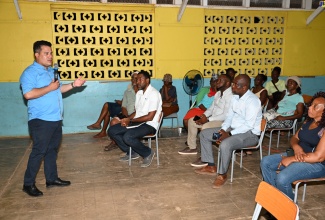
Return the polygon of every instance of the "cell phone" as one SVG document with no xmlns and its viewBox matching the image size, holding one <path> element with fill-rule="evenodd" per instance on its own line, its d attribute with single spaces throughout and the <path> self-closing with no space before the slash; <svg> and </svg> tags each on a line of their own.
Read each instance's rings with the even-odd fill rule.
<svg viewBox="0 0 325 220">
<path fill-rule="evenodd" d="M 196 115 L 193 119 L 195 121 L 199 120 L 200 118 L 200 117 Z"/>
<path fill-rule="evenodd" d="M 218 132 L 214 132 L 212 136 L 213 141 L 214 140 L 218 140 L 221 136 L 222 135 Z"/>
<path fill-rule="evenodd" d="M 286 150 L 287 156 L 288 157 L 296 155 L 294 154 L 294 150 L 292 148 L 289 148 Z"/>
</svg>

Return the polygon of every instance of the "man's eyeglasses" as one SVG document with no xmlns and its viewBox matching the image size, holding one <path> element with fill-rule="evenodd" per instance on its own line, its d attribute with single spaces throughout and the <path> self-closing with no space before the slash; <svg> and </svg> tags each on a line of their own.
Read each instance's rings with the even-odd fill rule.
<svg viewBox="0 0 325 220">
<path fill-rule="evenodd" d="M 313 110 L 318 111 L 322 110 L 323 108 L 324 110 L 325 105 L 321 103 L 317 104 L 311 104 L 309 107 L 309 108 L 313 108 Z"/>
<path fill-rule="evenodd" d="M 241 88 L 243 86 L 241 84 L 234 82 L 233 81 L 231 85 L 234 86 L 236 86 L 236 88 Z"/>
</svg>

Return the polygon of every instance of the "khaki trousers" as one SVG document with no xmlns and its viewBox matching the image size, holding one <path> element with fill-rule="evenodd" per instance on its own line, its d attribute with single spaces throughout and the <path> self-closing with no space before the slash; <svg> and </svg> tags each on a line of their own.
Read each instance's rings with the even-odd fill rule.
<svg viewBox="0 0 325 220">
<path fill-rule="evenodd" d="M 200 125 L 196 124 L 192 116 L 192 118 L 189 119 L 188 124 L 188 133 L 187 142 L 189 146 L 190 149 L 196 149 L 197 147 L 196 140 L 198 132 L 199 129 L 203 130 L 209 128 L 218 128 L 222 126 L 223 121 L 210 121 L 202 125 Z"/>
</svg>

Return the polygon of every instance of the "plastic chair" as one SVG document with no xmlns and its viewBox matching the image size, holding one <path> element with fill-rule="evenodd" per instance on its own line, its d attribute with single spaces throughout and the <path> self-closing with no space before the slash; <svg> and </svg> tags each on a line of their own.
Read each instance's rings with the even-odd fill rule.
<svg viewBox="0 0 325 220">
<path fill-rule="evenodd" d="M 288 197 L 280 191 L 271 185 L 263 181 L 259 185 L 256 195 L 255 200 L 257 204 L 256 205 L 252 219 L 253 220 L 257 220 L 261 211 L 262 207 L 272 214 L 276 219 L 283 220 L 299 220 L 299 207 Z"/>
<path fill-rule="evenodd" d="M 234 181 L 233 180 L 234 163 L 236 159 L 236 151 L 241 150 L 240 163 L 240 168 L 242 168 L 243 154 L 243 150 L 247 150 L 258 149 L 259 147 L 260 151 L 260 160 L 262 160 L 262 143 L 264 138 L 266 127 L 266 119 L 262 119 L 261 124 L 261 132 L 259 140 L 257 145 L 256 146 L 246 147 L 239 149 L 233 151 L 232 154 L 232 160 L 231 171 L 231 175 L 230 182 Z M 219 169 L 220 161 L 220 149 L 219 147 L 218 154 L 218 159 L 217 166 Z"/>
<path fill-rule="evenodd" d="M 154 138 L 155 138 L 156 144 L 156 151 L 157 165 L 159 165 L 159 160 L 158 143 L 158 134 L 160 130 L 161 124 L 163 117 L 163 113 L 162 111 L 158 122 L 158 129 L 157 129 L 155 134 L 152 134 L 144 136 L 143 139 L 148 139 L 148 147 L 151 148 L 151 139 Z M 132 162 L 131 156 L 132 152 L 132 148 L 130 145 L 129 150 L 129 166 L 131 166 L 131 160 Z"/>
<path fill-rule="evenodd" d="M 265 113 L 267 110 L 267 108 L 269 101 L 268 97 L 267 99 L 263 106 L 262 107 L 262 113 Z"/>
<path fill-rule="evenodd" d="M 325 177 L 321 177 L 323 178 L 308 179 L 302 180 L 298 180 L 294 182 L 293 181 L 293 185 L 295 185 L 295 191 L 294 202 L 297 203 L 298 193 L 299 186 L 302 182 L 303 184 L 303 189 L 304 187 L 303 191 L 302 202 L 304 202 L 305 198 L 306 189 L 307 185 L 307 183 L 312 182 L 316 182 L 325 181 Z"/>
<path fill-rule="evenodd" d="M 167 116 L 163 117 L 163 119 L 172 119 L 172 128 L 174 128 L 174 123 L 173 122 L 176 117 L 177 123 L 177 127 L 176 128 L 180 127 L 179 126 L 179 123 L 177 111 L 176 113 L 173 113 Z M 159 131 L 159 137 L 161 137 L 160 130 Z"/>
<path fill-rule="evenodd" d="M 289 128 L 273 128 L 268 131 L 270 131 L 269 140 L 270 138 L 269 142 L 268 155 L 270 155 L 271 148 L 272 142 L 272 137 L 273 131 L 278 131 L 277 145 L 277 149 L 279 146 L 280 136 L 280 132 L 283 131 L 289 131 L 288 134 L 288 139 L 290 135 L 290 131 L 293 130 L 293 135 L 294 135 L 296 131 L 296 127 L 297 119 L 295 119 L 292 126 Z"/>
</svg>

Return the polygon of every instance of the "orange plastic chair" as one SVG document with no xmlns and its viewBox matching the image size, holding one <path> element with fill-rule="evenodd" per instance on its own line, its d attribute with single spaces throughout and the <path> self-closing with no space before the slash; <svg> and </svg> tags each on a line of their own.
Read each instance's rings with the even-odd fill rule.
<svg viewBox="0 0 325 220">
<path fill-rule="evenodd" d="M 280 191 L 271 185 L 263 181 L 259 185 L 256 195 L 255 200 L 257 204 L 256 205 L 252 219 L 253 220 L 257 220 L 259 216 L 262 207 L 272 214 L 276 219 L 281 220 L 299 220 L 299 207 L 288 197 Z"/>
</svg>

